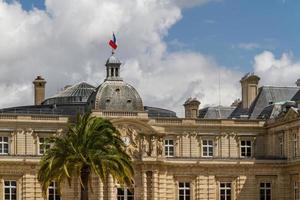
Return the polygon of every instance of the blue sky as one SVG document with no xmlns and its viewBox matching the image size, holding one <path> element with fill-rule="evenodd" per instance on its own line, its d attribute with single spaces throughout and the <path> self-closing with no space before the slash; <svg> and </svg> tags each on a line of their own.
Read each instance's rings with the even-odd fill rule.
<svg viewBox="0 0 300 200">
<path fill-rule="evenodd" d="M 206 5 L 184 10 L 183 15 L 183 19 L 176 24 L 170 31 L 166 40 L 170 42 L 175 39 L 184 46 L 184 49 L 190 49 L 204 53 L 212 56 L 220 63 L 225 66 L 235 67 L 245 72 L 250 70 L 253 63 L 253 57 L 264 50 L 271 50 L 276 56 L 280 56 L 284 52 L 291 52 L 295 58 L 299 58 L 300 54 L 300 36 L 299 38 L 300 25 L 299 21 L 300 15 L 300 1 L 296 0 L 242 0 L 238 1 L 234 0 L 223 0 L 225 1 L 206 4 Z M 179 48 L 174 45 L 173 49 Z"/>
<path fill-rule="evenodd" d="M 300 17 L 300 0 L 222 0 L 191 8 L 184 9 L 182 15 L 182 19 L 173 26 L 165 38 L 169 51 L 189 51 L 200 52 L 214 58 L 217 62 L 223 66 L 239 70 L 243 72 L 247 72 L 252 70 L 253 60 L 254 56 L 265 50 L 271 51 L 278 57 L 284 52 L 288 52 L 292 54 L 295 59 L 300 58 L 300 38 L 299 36 L 300 24 L 298 20 Z M 22 5 L 25 10 L 29 10 L 35 7 L 41 9 L 45 8 L 43 0 L 21 0 Z"/>
</svg>

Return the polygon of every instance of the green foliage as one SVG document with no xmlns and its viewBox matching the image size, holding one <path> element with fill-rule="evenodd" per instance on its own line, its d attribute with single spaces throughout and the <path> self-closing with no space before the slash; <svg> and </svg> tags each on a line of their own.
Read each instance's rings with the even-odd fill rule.
<svg viewBox="0 0 300 200">
<path fill-rule="evenodd" d="M 75 177 L 79 179 L 82 187 L 88 187 L 82 184 L 82 180 L 81 173 L 86 170 L 93 172 L 100 177 L 103 182 L 106 180 L 106 176 L 110 174 L 121 184 L 129 185 L 132 183 L 133 171 L 132 162 L 130 156 L 125 152 L 126 147 L 124 143 L 121 139 L 118 131 L 109 120 L 91 116 L 89 113 L 82 116 L 77 116 L 77 122 L 70 125 L 67 134 L 60 137 L 54 137 L 49 140 L 53 145 L 43 156 L 40 163 L 40 169 L 38 175 L 38 179 L 41 183 L 43 192 L 45 195 L 48 187 L 52 181 L 56 181 L 60 186 L 63 180 L 68 180 L 70 186 L 72 178 Z"/>
</svg>

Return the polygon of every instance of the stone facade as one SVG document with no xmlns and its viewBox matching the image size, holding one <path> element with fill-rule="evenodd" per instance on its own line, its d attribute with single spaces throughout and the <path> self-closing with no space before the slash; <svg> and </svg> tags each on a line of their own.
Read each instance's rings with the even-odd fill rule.
<svg viewBox="0 0 300 200">
<path fill-rule="evenodd" d="M 271 199 L 276 200 L 291 200 L 295 196 L 298 200 L 299 164 L 299 143 L 300 119 L 298 114 L 291 110 L 276 121 L 246 120 L 217 120 L 181 118 L 148 118 L 146 113 L 114 112 L 93 112 L 94 115 L 109 118 L 120 131 L 128 146 L 128 151 L 134 160 L 135 176 L 134 199 L 147 200 L 174 200 L 179 199 L 179 190 L 183 183 L 187 183 L 191 199 L 200 200 L 210 200 L 221 199 L 221 184 L 230 183 L 229 191 L 232 199 L 241 199 L 246 200 L 260 199 L 261 183 L 270 183 Z M 42 151 L 40 147 L 41 139 L 54 135 L 64 134 L 69 118 L 56 116 L 3 114 L 0 118 L 0 126 L 1 146 L 7 137 L 8 153 L 1 152 L 0 161 L 0 197 L 4 197 L 4 182 L 10 180 L 16 181 L 17 199 L 28 200 L 43 200 L 40 185 L 37 181 L 37 172 Z M 90 181 L 93 187 L 90 200 L 116 200 L 118 184 L 110 177 L 102 184 L 95 175 Z M 79 199 L 80 190 L 78 180 L 74 180 L 72 187 L 66 185 L 61 187 L 62 199 L 67 200 L 75 200 Z"/>
</svg>

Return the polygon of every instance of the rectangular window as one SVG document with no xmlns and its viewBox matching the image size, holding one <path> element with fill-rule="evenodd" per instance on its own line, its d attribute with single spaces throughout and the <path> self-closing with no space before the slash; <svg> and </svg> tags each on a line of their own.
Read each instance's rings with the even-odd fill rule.
<svg viewBox="0 0 300 200">
<path fill-rule="evenodd" d="M 17 198 L 17 186 L 16 181 L 4 181 L 4 200 L 16 200 Z"/>
<path fill-rule="evenodd" d="M 293 135 L 293 143 L 294 151 L 293 149 L 294 155 L 294 157 L 297 157 L 298 151 L 298 144 L 297 135 L 295 132 Z"/>
<path fill-rule="evenodd" d="M 174 140 L 170 139 L 165 139 L 165 147 L 164 145 L 165 149 L 165 156 L 168 157 L 173 157 L 174 155 Z"/>
<path fill-rule="evenodd" d="M 202 156 L 205 157 L 212 157 L 213 155 L 213 140 L 202 140 L 202 151 L 203 149 L 202 154 Z"/>
<path fill-rule="evenodd" d="M 179 200 L 190 200 L 190 183 L 188 182 L 179 182 L 179 186 L 178 191 L 179 192 L 178 197 L 179 195 Z"/>
<path fill-rule="evenodd" d="M 220 186 L 219 191 L 220 189 L 219 193 L 220 191 L 220 200 L 231 200 L 231 183 L 226 182 L 222 182 L 221 184 L 220 182 Z"/>
<path fill-rule="evenodd" d="M 134 193 L 133 189 L 121 188 L 117 188 L 117 200 L 134 200 Z"/>
<path fill-rule="evenodd" d="M 264 182 L 260 183 L 260 200 L 271 200 L 271 183 L 269 182 Z"/>
<path fill-rule="evenodd" d="M 56 182 L 53 182 L 49 185 L 48 190 L 48 200 L 60 200 L 60 197 L 58 189 Z"/>
<path fill-rule="evenodd" d="M 241 144 L 240 147 L 241 153 L 241 157 L 251 157 L 251 141 L 249 140 L 242 140 L 240 144 Z"/>
<path fill-rule="evenodd" d="M 281 136 L 277 139 L 279 139 L 279 151 L 281 152 L 279 152 L 281 157 L 285 156 L 284 155 L 284 141 L 283 136 Z"/>
<path fill-rule="evenodd" d="M 299 182 L 295 181 L 294 182 L 293 188 L 294 186 L 293 191 L 293 200 L 299 200 L 299 194 L 298 183 Z"/>
<path fill-rule="evenodd" d="M 50 148 L 50 144 L 47 142 L 47 138 L 43 137 L 39 137 L 39 154 L 42 155 Z"/>
<path fill-rule="evenodd" d="M 8 150 L 9 148 L 8 137 L 2 136 L 0 136 L 0 154 L 8 154 L 9 151 Z"/>
</svg>

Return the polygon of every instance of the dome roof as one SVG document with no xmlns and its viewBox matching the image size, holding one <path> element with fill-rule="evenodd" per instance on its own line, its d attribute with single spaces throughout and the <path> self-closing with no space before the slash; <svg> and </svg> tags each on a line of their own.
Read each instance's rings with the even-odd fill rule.
<svg viewBox="0 0 300 200">
<path fill-rule="evenodd" d="M 95 91 L 90 97 L 88 101 L 88 106 L 93 109 L 103 111 L 143 111 L 143 105 L 142 100 L 135 88 L 128 84 L 123 81 L 104 81 Z"/>
<path fill-rule="evenodd" d="M 106 64 L 106 65 L 111 64 L 121 64 L 120 60 L 113 55 L 115 54 L 113 54 L 107 59 Z"/>
<path fill-rule="evenodd" d="M 44 105 L 55 104 L 67 104 L 82 103 L 86 103 L 89 97 L 92 93 L 94 91 L 95 87 L 85 82 L 81 82 L 71 86 L 67 87 L 62 91 L 52 97 L 51 97 L 47 99 L 43 102 Z"/>
</svg>

